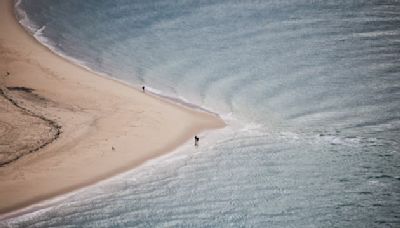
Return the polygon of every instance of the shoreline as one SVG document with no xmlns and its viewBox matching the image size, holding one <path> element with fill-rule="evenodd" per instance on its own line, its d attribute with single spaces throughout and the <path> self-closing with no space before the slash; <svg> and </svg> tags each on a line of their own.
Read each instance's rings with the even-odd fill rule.
<svg viewBox="0 0 400 228">
<path fill-rule="evenodd" d="M 58 139 L 38 151 L 26 155 L 4 167 L 0 167 L 0 215 L 11 214 L 36 203 L 88 186 L 138 166 L 147 161 L 172 151 L 202 131 L 225 127 L 225 123 L 215 114 L 189 107 L 157 94 L 151 93 L 144 94 L 128 84 L 91 71 L 82 66 L 62 57 L 41 43 L 20 25 L 15 15 L 14 0 L 1 1 L 0 24 L 7 33 L 0 34 L 0 71 L 1 75 L 0 87 L 21 86 L 33 89 L 39 100 L 35 100 L 23 93 L 12 93 L 13 97 L 23 104 L 25 108 L 56 122 L 61 126 L 63 131 Z M 12 133 L 26 137 L 23 130 L 35 124 L 22 125 L 15 115 L 3 116 L 0 121 L 12 125 Z M 11 72 L 10 77 L 4 77 L 3 72 Z M 2 132 L 0 127 L 0 137 Z"/>
<path fill-rule="evenodd" d="M 97 76 L 123 85 L 131 88 L 137 91 L 141 91 L 141 89 L 136 85 L 108 75 L 104 73 L 95 70 L 85 65 L 78 60 L 65 54 L 60 51 L 58 51 L 50 45 L 40 41 L 40 39 L 36 38 L 34 32 L 29 30 L 29 26 L 25 27 L 19 20 L 18 15 L 16 8 L 19 1 L 13 5 L 13 11 L 16 21 L 19 25 L 29 37 L 33 38 L 33 40 L 42 46 L 46 47 L 50 52 L 68 62 L 79 67 L 88 72 L 97 75 Z M 196 111 L 203 112 L 214 115 L 216 117 L 221 119 L 219 114 L 210 110 L 205 107 L 199 106 L 184 100 L 167 95 L 161 93 L 153 92 L 151 87 L 146 87 L 146 94 L 152 96 L 156 98 L 164 101 L 192 111 Z M 150 88 L 150 90 L 147 89 Z"/>
</svg>

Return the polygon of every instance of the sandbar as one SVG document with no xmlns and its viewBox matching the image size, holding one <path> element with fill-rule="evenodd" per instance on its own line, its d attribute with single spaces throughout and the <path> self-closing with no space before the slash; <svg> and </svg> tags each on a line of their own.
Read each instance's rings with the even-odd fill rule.
<svg viewBox="0 0 400 228">
<path fill-rule="evenodd" d="M 225 127 L 224 122 L 215 114 L 199 111 L 170 102 L 127 85 L 95 74 L 57 55 L 34 39 L 17 21 L 14 11 L 14 0 L 1 0 L 0 5 L 0 88 L 3 93 L 0 97 L 0 153 L 6 164 L 0 165 L 0 214 L 4 214 L 91 184 L 133 168 L 148 160 L 169 152 L 202 131 Z"/>
</svg>

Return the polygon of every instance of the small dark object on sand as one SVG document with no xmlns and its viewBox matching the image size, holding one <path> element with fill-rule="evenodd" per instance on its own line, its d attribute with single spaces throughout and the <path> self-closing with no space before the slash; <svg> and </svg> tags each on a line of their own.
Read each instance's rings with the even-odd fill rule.
<svg viewBox="0 0 400 228">
<path fill-rule="evenodd" d="M 112 145 L 112 149 L 114 152 L 115 149 Z"/>
<path fill-rule="evenodd" d="M 144 93 L 145 91 L 145 86 L 142 86 L 142 89 Z"/>
<path fill-rule="evenodd" d="M 34 90 L 34 89 L 26 87 L 21 86 L 17 86 L 15 87 L 7 87 L 8 90 L 13 91 L 19 91 L 28 93 L 32 93 Z"/>
<path fill-rule="evenodd" d="M 10 74 L 10 72 L 7 71 L 6 74 L 8 77 Z"/>
</svg>

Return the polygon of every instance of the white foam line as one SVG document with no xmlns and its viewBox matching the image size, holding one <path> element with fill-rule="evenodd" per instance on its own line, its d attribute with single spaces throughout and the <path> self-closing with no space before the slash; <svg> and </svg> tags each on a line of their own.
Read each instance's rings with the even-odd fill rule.
<svg viewBox="0 0 400 228">
<path fill-rule="evenodd" d="M 56 48 L 54 44 L 48 39 L 43 35 L 43 31 L 46 29 L 46 25 L 39 28 L 29 18 L 24 10 L 19 7 L 21 0 L 19 0 L 15 5 L 17 15 L 16 13 L 17 18 L 24 18 L 19 20 L 19 22 L 28 32 L 32 34 L 35 39 L 40 43 L 46 47 L 52 52 L 57 55 L 85 69 L 86 70 L 96 74 L 97 75 L 116 82 L 123 84 L 132 88 L 138 90 L 142 85 L 133 84 L 111 76 L 105 73 L 96 70 L 90 67 L 83 61 L 69 56 L 60 50 Z M 207 107 L 204 107 L 190 102 L 182 97 L 175 97 L 163 94 L 162 91 L 148 86 L 146 84 L 146 91 L 150 92 L 150 94 L 165 101 L 168 101 L 176 105 L 182 106 L 188 108 L 212 114 L 223 119 L 217 112 L 213 111 Z"/>
</svg>

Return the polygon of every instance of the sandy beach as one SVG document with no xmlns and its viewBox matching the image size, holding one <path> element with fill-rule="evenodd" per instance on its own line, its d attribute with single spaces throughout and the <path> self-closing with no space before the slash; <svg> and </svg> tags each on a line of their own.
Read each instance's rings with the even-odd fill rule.
<svg viewBox="0 0 400 228">
<path fill-rule="evenodd" d="M 168 152 L 190 139 L 196 134 L 205 130 L 223 127 L 224 123 L 220 118 L 212 114 L 196 111 L 164 100 L 150 94 L 146 94 L 121 83 L 99 76 L 56 55 L 39 43 L 20 26 L 15 17 L 13 6 L 14 2 L 10 0 L 2 0 L 0 8 L 0 88 L 0 213 L 6 213 L 96 182 L 124 171 L 131 169 L 147 160 Z"/>
</svg>

